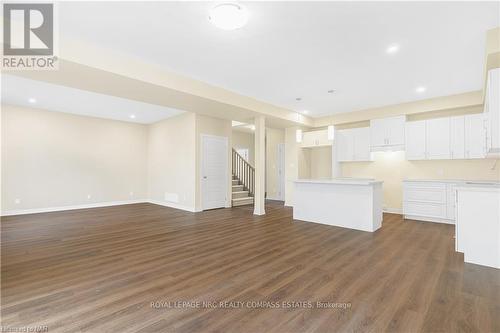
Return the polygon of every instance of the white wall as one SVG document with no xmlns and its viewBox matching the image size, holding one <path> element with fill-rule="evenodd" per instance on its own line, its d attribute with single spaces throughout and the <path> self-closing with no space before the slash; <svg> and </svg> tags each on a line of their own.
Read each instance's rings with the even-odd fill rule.
<svg viewBox="0 0 500 333">
<path fill-rule="evenodd" d="M 191 113 L 185 113 L 156 123 L 149 126 L 148 161 L 148 179 L 149 199 L 154 202 L 191 211 L 195 211 L 196 201 L 196 181 L 195 183 L 196 169 L 195 114 Z"/>
<path fill-rule="evenodd" d="M 113 202 L 147 201 L 191 211 L 201 210 L 200 176 L 201 160 L 200 144 L 202 135 L 207 134 L 227 137 L 231 148 L 231 121 L 190 113 L 186 113 L 149 125 L 138 124 L 21 107 L 2 106 L 2 214 L 20 213 L 27 210 L 38 211 L 94 205 L 103 205 Z M 231 173 L 228 172 L 227 207 L 231 205 Z M 230 172 L 231 150 L 227 150 L 228 169 Z"/>
<path fill-rule="evenodd" d="M 1 115 L 2 161 L 2 213 L 25 210 L 93 204 L 97 203 L 147 199 L 147 185 L 145 176 L 147 172 L 147 126 L 138 124 L 73 115 L 36 109 L 2 105 Z"/>
</svg>

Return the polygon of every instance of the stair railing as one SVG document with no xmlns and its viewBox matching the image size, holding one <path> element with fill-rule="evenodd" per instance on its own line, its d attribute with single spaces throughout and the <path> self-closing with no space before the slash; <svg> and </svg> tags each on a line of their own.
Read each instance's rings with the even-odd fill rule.
<svg viewBox="0 0 500 333">
<path fill-rule="evenodd" d="M 244 187 L 244 191 L 245 190 L 249 191 L 249 196 L 254 196 L 255 186 L 255 170 L 233 147 L 232 152 L 232 172 L 235 177 L 239 180 Z"/>
</svg>

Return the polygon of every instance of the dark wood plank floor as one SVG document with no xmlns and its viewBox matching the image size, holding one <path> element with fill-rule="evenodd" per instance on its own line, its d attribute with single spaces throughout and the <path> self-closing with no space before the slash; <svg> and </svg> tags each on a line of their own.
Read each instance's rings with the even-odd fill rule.
<svg viewBox="0 0 500 333">
<path fill-rule="evenodd" d="M 194 214 L 150 204 L 142 204 L 2 218 L 1 275 L 2 325 L 11 327 L 47 325 L 49 332 L 354 332 L 500 332 L 500 271 L 463 263 L 463 256 L 454 252 L 453 226 L 404 220 L 398 215 L 385 215 L 382 229 L 375 234 L 291 220 L 291 210 L 271 201 L 267 206 L 267 216 L 253 217 L 250 207 L 217 210 Z M 327 302 L 329 308 L 319 309 L 316 301 Z M 182 307 L 181 301 L 191 302 Z"/>
</svg>

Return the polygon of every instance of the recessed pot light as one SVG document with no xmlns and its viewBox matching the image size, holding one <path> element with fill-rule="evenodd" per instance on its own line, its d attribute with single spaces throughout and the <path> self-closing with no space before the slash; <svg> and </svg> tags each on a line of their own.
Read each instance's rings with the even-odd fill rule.
<svg viewBox="0 0 500 333">
<path fill-rule="evenodd" d="M 29 98 L 28 101 L 29 103 L 34 104 L 38 101 L 34 98 Z"/>
<path fill-rule="evenodd" d="M 415 90 L 417 93 L 424 93 L 426 91 L 426 87 L 422 86 L 417 87 Z"/>
<path fill-rule="evenodd" d="M 386 52 L 388 54 L 394 54 L 398 52 L 400 48 L 401 47 L 397 44 L 392 44 L 387 47 Z"/>
<path fill-rule="evenodd" d="M 305 114 L 309 114 L 309 110 L 303 110 L 302 113 Z"/>
<path fill-rule="evenodd" d="M 246 25 L 248 21 L 248 13 L 246 9 L 242 6 L 238 4 L 234 3 L 222 3 L 212 8 L 210 12 L 208 17 L 209 21 L 217 27 L 224 30 L 234 30 L 242 27 Z"/>
<path fill-rule="evenodd" d="M 134 119 L 137 117 L 133 114 L 132 114 L 130 115 L 129 116 L 130 119 Z"/>
</svg>

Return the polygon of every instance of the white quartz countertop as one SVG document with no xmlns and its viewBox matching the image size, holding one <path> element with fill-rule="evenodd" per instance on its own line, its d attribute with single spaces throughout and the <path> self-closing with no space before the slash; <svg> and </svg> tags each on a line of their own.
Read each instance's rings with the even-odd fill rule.
<svg viewBox="0 0 500 333">
<path fill-rule="evenodd" d="M 500 182 L 492 180 L 493 181 L 483 180 L 470 180 L 448 179 L 406 179 L 402 181 L 405 182 L 429 182 L 450 183 L 467 184 L 471 184 L 492 185 L 490 184 L 496 185 L 500 185 Z"/>
<path fill-rule="evenodd" d="M 494 190 L 492 191 L 500 190 L 500 181 L 474 180 L 443 180 L 433 179 L 435 180 L 427 179 L 408 179 L 403 182 L 428 182 L 449 183 L 456 184 L 453 189 L 473 190 L 471 189 L 482 190 L 489 190 L 487 191 Z"/>
<path fill-rule="evenodd" d="M 500 183 L 482 183 L 478 182 L 478 183 L 469 182 L 465 182 L 465 183 L 455 186 L 454 189 L 459 190 L 467 190 L 486 191 L 500 191 Z"/>
<path fill-rule="evenodd" d="M 302 183 L 323 184 L 346 185 L 371 185 L 383 183 L 383 181 L 378 181 L 374 179 L 356 178 L 334 178 L 332 179 L 298 179 L 293 182 L 298 183 Z"/>
</svg>

